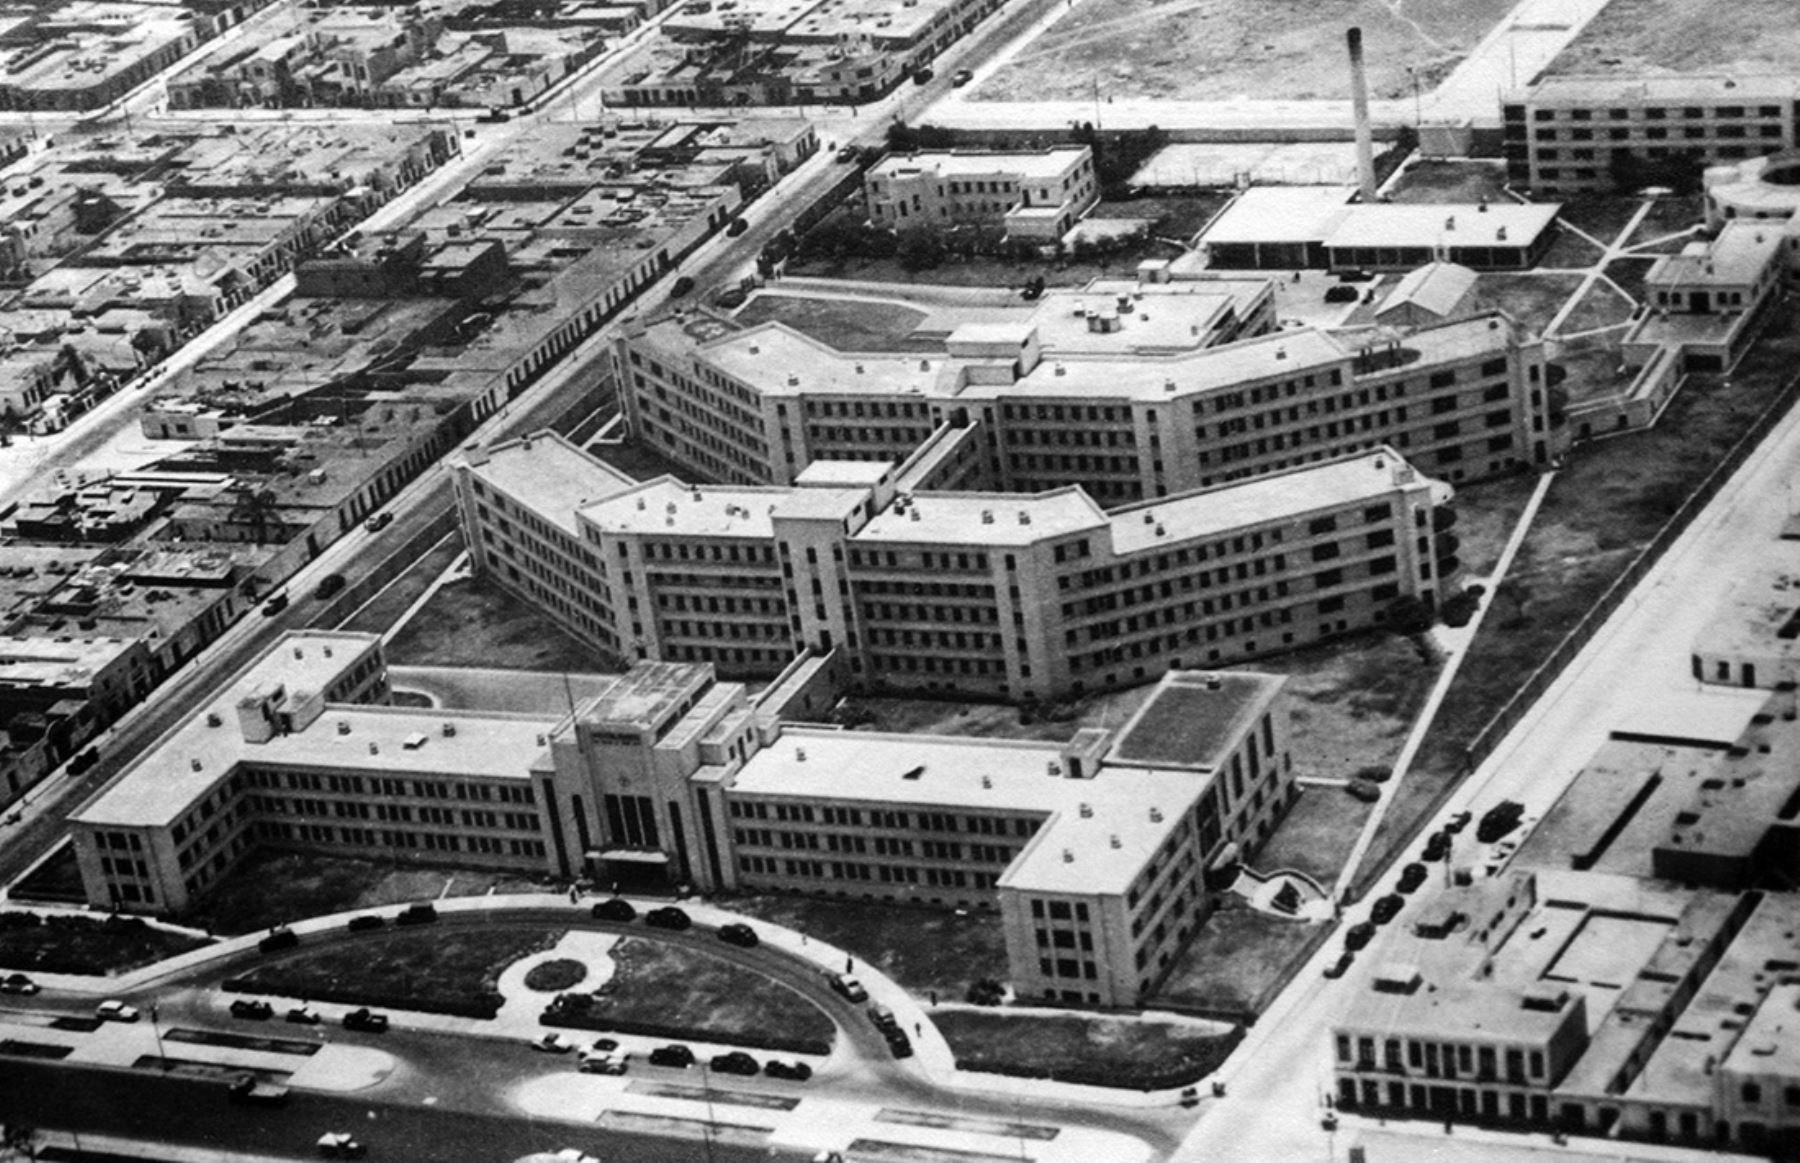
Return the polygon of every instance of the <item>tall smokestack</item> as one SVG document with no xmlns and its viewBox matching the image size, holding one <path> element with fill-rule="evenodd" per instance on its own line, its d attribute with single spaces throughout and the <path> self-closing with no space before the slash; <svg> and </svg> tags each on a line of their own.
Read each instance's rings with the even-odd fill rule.
<svg viewBox="0 0 1800 1163">
<path fill-rule="evenodd" d="M 1350 60 L 1355 142 L 1361 197 L 1366 202 L 1371 202 L 1377 197 L 1366 74 L 1360 27 L 1352 27 L 1347 30 L 1346 37 Z"/>
</svg>

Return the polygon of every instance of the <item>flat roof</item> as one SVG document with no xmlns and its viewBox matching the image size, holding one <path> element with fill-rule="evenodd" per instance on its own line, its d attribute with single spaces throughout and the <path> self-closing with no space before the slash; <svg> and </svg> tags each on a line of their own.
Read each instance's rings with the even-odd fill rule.
<svg viewBox="0 0 1800 1163">
<path fill-rule="evenodd" d="M 1108 762 L 1144 766 L 1216 769 L 1276 699 L 1287 682 L 1286 676 L 1251 672 L 1192 672 L 1170 672 L 1123 728 L 1107 756 Z"/>
<path fill-rule="evenodd" d="M 1646 276 L 1646 284 L 1718 285 L 1733 286 L 1758 282 L 1777 259 L 1786 240 L 1781 225 L 1773 222 L 1735 221 L 1726 224 L 1717 237 L 1709 243 L 1691 242 L 1681 253 L 1662 256 L 1655 261 Z"/>
<path fill-rule="evenodd" d="M 1056 177 L 1062 174 L 1089 152 L 1086 145 L 1017 152 L 931 151 L 886 157 L 865 175 L 865 180 L 900 177 L 929 172 L 946 177 L 999 175 L 1018 176 L 1026 180 Z"/>
<path fill-rule="evenodd" d="M 579 508 L 614 497 L 636 487 L 636 481 L 594 457 L 556 432 L 544 430 L 464 455 L 472 475 L 514 499 L 540 517 L 555 524 L 570 537 L 579 538 L 582 532 L 575 514 Z"/>
<path fill-rule="evenodd" d="M 578 717 L 587 723 L 624 725 L 641 730 L 653 730 L 667 718 L 673 708 L 692 700 L 711 681 L 712 667 L 708 664 L 665 662 L 639 662 L 579 710 Z"/>
<path fill-rule="evenodd" d="M 1352 206 L 1332 227 L 1322 241 L 1327 248 L 1397 248 L 1433 245 L 1475 247 L 1527 247 L 1554 223 L 1560 211 L 1560 204 L 1497 202 L 1481 204 L 1382 203 Z"/>
<path fill-rule="evenodd" d="M 140 647 L 136 638 L 84 638 L 65 641 L 54 637 L 29 637 L 9 636 L 0 639 L 0 687 L 46 686 L 79 688 L 88 686 L 97 674 L 128 652 Z"/>
<path fill-rule="evenodd" d="M 1710 100 L 1735 104 L 1751 103 L 1765 97 L 1773 99 L 1791 98 L 1800 94 L 1800 79 L 1792 74 L 1765 75 L 1735 74 L 1727 75 L 1549 75 L 1521 94 L 1523 99 L 1536 104 L 1617 102 L 1654 104 L 1661 101 Z M 1509 100 L 1522 99 L 1517 94 Z"/>
<path fill-rule="evenodd" d="M 923 491 L 899 498 L 880 512 L 854 535 L 856 544 L 887 542 L 967 547 L 972 541 L 995 546 L 1023 546 L 1086 529 L 1100 529 L 1106 521 L 1105 513 L 1080 487 L 1072 486 L 1036 494 L 968 493 Z"/>
<path fill-rule="evenodd" d="M 1791 1079 L 1800 1074 L 1800 983 L 1787 982 L 1775 985 L 1765 995 L 1729 1053 L 1723 1065 L 1725 1071 L 1750 1075 L 1775 1076 Z"/>
<path fill-rule="evenodd" d="M 1081 400 L 1120 399 L 1170 400 L 1202 392 L 1231 389 L 1262 380 L 1301 375 L 1347 362 L 1347 350 L 1328 333 L 1311 329 L 1278 331 L 1196 351 L 1124 361 L 1102 358 L 1047 358 L 1014 383 L 997 385 L 967 384 L 958 395 L 970 399 L 1076 398 Z"/>
<path fill-rule="evenodd" d="M 1730 659 L 1764 658 L 1789 659 L 1800 653 L 1800 611 L 1800 557 L 1792 557 L 1794 564 L 1788 567 L 1768 567 L 1752 571 L 1731 587 L 1715 614 L 1696 636 L 1693 648 L 1696 655 L 1715 655 Z"/>
<path fill-rule="evenodd" d="M 1197 238 L 1201 245 L 1261 243 L 1322 240 L 1349 208 L 1355 186 L 1258 186 L 1243 190 Z"/>
</svg>

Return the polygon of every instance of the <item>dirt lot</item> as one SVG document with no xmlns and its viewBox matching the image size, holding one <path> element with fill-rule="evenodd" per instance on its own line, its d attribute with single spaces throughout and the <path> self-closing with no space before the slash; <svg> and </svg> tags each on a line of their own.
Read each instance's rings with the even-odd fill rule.
<svg viewBox="0 0 1800 1163">
<path fill-rule="evenodd" d="M 1549 73 L 1567 75 L 1609 74 L 1634 76 L 1676 73 L 1789 72 L 1800 53 L 1800 26 L 1792 0 L 1612 0 L 1550 66 Z"/>
<path fill-rule="evenodd" d="M 395 664 L 426 666 L 476 666 L 503 669 L 613 673 L 624 669 L 621 664 L 563 631 L 553 621 L 497 586 L 475 579 L 461 579 L 442 586 L 393 638 L 387 649 L 388 659 Z"/>
<path fill-rule="evenodd" d="M 1418 68 L 1427 89 L 1448 72 L 1514 6 L 1517 0 L 1423 0 L 1404 10 L 1373 0 L 1086 0 L 1024 49 L 973 94 L 978 101 L 1090 100 L 1121 94 L 1136 99 L 1204 100 L 1275 96 L 1291 99 L 1348 98 L 1349 82 L 1343 30 L 1353 25 L 1363 28 L 1372 94 L 1393 99 L 1414 93 L 1407 66 Z"/>
</svg>

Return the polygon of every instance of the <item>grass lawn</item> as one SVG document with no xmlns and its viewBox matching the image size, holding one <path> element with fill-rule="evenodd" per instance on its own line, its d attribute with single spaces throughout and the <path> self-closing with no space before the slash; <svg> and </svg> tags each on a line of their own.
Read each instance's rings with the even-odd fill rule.
<svg viewBox="0 0 1800 1163">
<path fill-rule="evenodd" d="M 1645 298 L 1645 280 L 1654 259 L 1622 258 L 1609 263 L 1604 272 L 1618 287 L 1623 293 L 1631 297 L 1635 303 L 1642 303 Z"/>
<path fill-rule="evenodd" d="M 1082 727 L 1120 727 L 1147 698 L 1153 687 L 1145 685 L 1088 696 L 1063 704 L 1073 715 L 1069 718 L 1038 718 L 1029 723 L 1021 722 L 1021 709 L 1013 705 L 897 696 L 860 697 L 850 700 L 851 707 L 874 715 L 869 729 L 879 731 L 1064 742 Z"/>
<path fill-rule="evenodd" d="M 1415 764 L 1382 823 L 1359 878 L 1358 892 L 1408 844 L 1426 817 L 1462 779 L 1465 748 L 1669 517 L 1743 433 L 1800 362 L 1800 321 L 1784 311 L 1778 314 L 1729 381 L 1695 377 L 1674 399 L 1657 427 L 1577 448 L 1552 485 L 1508 579 L 1486 599 L 1494 603 L 1431 728 Z"/>
<path fill-rule="evenodd" d="M 1296 871 L 1309 875 L 1329 892 L 1339 875 L 1373 806 L 1349 795 L 1343 788 L 1330 785 L 1301 786 L 1299 796 L 1275 831 L 1249 863 L 1259 872 Z"/>
<path fill-rule="evenodd" d="M 1687 231 L 1702 225 L 1705 217 L 1704 197 L 1700 195 L 1670 196 L 1657 198 L 1630 240 L 1632 246 L 1648 243 L 1679 232 Z M 1668 249 L 1677 250 L 1690 239 L 1686 236 L 1667 243 Z"/>
<path fill-rule="evenodd" d="M 1409 166 L 1387 191 L 1393 202 L 1438 204 L 1449 203 L 1473 204 L 1485 198 L 1490 202 L 1509 201 L 1505 193 L 1506 177 L 1504 164 L 1473 161 L 1421 159 Z"/>
<path fill-rule="evenodd" d="M 109 975 L 152 963 L 207 945 L 206 940 L 153 927 L 140 918 L 119 915 L 104 917 L 54 915 L 43 917 L 41 924 L 0 930 L 0 969 L 90 975 Z"/>
<path fill-rule="evenodd" d="M 78 859 L 72 842 L 64 842 L 27 876 L 14 883 L 8 890 L 9 897 L 16 901 L 46 901 L 86 903 L 85 887 L 81 878 Z"/>
<path fill-rule="evenodd" d="M 1460 555 L 1466 577 L 1481 578 L 1493 571 L 1539 479 L 1536 473 L 1525 472 L 1458 487 L 1455 506 L 1458 519 L 1454 530 L 1461 541 Z"/>
<path fill-rule="evenodd" d="M 1100 202 L 1092 213 L 1093 218 L 1144 218 L 1152 220 L 1150 232 L 1153 236 L 1185 240 L 1190 239 L 1220 210 L 1235 196 L 1235 191 L 1220 190 L 1188 195 L 1161 195 Z"/>
<path fill-rule="evenodd" d="M 1642 199 L 1632 195 L 1578 194 L 1562 204 L 1561 219 L 1583 230 L 1602 243 L 1612 244 L 1642 203 Z"/>
<path fill-rule="evenodd" d="M 834 299 L 760 292 L 737 313 L 736 320 L 750 327 L 767 321 L 779 321 L 842 352 L 905 350 L 907 338 L 926 317 L 926 313 L 895 302 L 852 298 Z M 932 342 L 931 349 L 941 351 L 941 343 Z"/>
<path fill-rule="evenodd" d="M 732 909 L 779 924 L 843 949 L 861 963 L 872 964 L 922 1000 L 934 992 L 943 1000 L 961 1000 L 972 982 L 985 978 L 1007 980 L 1007 962 L 1002 927 L 997 913 L 974 913 L 960 917 L 947 910 L 868 901 L 769 894 L 735 897 L 724 903 Z"/>
<path fill-rule="evenodd" d="M 1596 280 L 1563 320 L 1558 329 L 1559 334 L 1574 335 L 1628 322 L 1635 306 L 1618 291 L 1603 281 Z"/>
<path fill-rule="evenodd" d="M 435 546 L 341 625 L 338 629 L 355 632 L 382 633 L 392 627 L 411 605 L 454 560 L 464 547 L 460 530 Z"/>
<path fill-rule="evenodd" d="M 1156 1004 L 1230 1013 L 1256 1014 L 1288 979 L 1295 963 L 1311 953 L 1330 927 L 1273 917 L 1245 907 L 1216 911 L 1184 953 L 1153 1000 Z"/>
<path fill-rule="evenodd" d="M 948 258 L 939 266 L 921 271 L 908 271 L 894 258 L 877 259 L 850 257 L 840 260 L 825 259 L 802 263 L 790 259 L 787 271 L 790 275 L 870 281 L 888 283 L 993 288 L 1020 287 L 1036 277 L 1043 277 L 1047 286 L 1081 287 L 1097 278 L 1134 277 L 1138 263 L 1150 257 L 1176 257 L 1181 250 L 1165 244 L 1151 242 L 1108 257 L 1087 262 L 1059 261 L 1014 261 L 998 257 Z"/>
<path fill-rule="evenodd" d="M 1260 660 L 1244 668 L 1288 674 L 1291 707 L 1291 752 L 1296 777 L 1344 778 L 1365 765 L 1393 763 L 1439 669 L 1435 658 L 1426 660 L 1410 639 L 1386 633 L 1370 633 Z M 1260 856 L 1254 861 L 1260 868 L 1265 863 Z"/>
<path fill-rule="evenodd" d="M 370 1004 L 430 1011 L 463 1007 L 495 1010 L 503 1000 L 495 987 L 500 974 L 513 962 L 555 946 L 565 930 L 515 926 L 445 927 L 440 925 L 422 929 L 392 930 L 309 952 L 304 952 L 255 968 L 240 979 L 242 991 L 348 1003 L 366 998 Z"/>
<path fill-rule="evenodd" d="M 617 971 L 600 993 L 593 1015 L 621 1022 L 651 1023 L 681 1029 L 697 1040 L 731 1043 L 744 1037 L 776 1033 L 789 1038 L 829 1043 L 837 1033 L 835 1023 L 807 999 L 782 985 L 720 957 L 665 942 L 627 937 L 615 944 L 612 951 Z"/>
<path fill-rule="evenodd" d="M 455 896 L 481 895 L 490 891 L 527 891 L 542 887 L 521 876 L 484 871 L 406 866 L 318 853 L 299 853 L 264 850 L 254 853 L 215 887 L 182 918 L 185 923 L 227 935 L 258 931 L 284 922 L 337 912 Z"/>
<path fill-rule="evenodd" d="M 1057 1078 L 1125 1088 L 1172 1086 L 1194 1081 L 1217 1068 L 1239 1041 L 1239 1033 L 1221 1034 L 1179 1023 L 1073 1014 L 1043 1015 L 1010 1014 L 999 1010 L 958 1009 L 934 1014 L 932 1019 L 949 1043 L 960 1069 Z"/>
<path fill-rule="evenodd" d="M 1593 267 L 1602 258 L 1602 251 L 1590 240 L 1573 230 L 1559 229 L 1554 240 L 1537 265 L 1540 269 L 1579 269 Z"/>
<path fill-rule="evenodd" d="M 1563 305 L 1580 287 L 1582 276 L 1574 274 L 1484 273 L 1479 276 L 1475 292 L 1478 304 L 1483 309 L 1503 309 L 1529 332 L 1540 336 Z"/>
<path fill-rule="evenodd" d="M 444 584 L 388 644 L 387 658 L 395 664 L 427 666 L 473 666 L 536 671 L 614 672 L 624 669 L 618 660 L 607 657 L 599 649 L 580 642 L 526 602 L 482 579 L 466 578 Z"/>
<path fill-rule="evenodd" d="M 650 480 L 665 475 L 673 475 L 683 482 L 693 484 L 713 483 L 709 475 L 676 463 L 633 438 L 628 438 L 616 442 L 594 443 L 585 450 L 608 465 L 639 481 Z"/>
</svg>

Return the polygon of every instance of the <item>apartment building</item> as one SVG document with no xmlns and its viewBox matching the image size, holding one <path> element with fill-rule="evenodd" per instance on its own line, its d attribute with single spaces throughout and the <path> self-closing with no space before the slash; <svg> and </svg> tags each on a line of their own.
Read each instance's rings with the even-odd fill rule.
<svg viewBox="0 0 1800 1163">
<path fill-rule="evenodd" d="M 1004 228 L 1008 237 L 1052 243 L 1061 238 L 1098 200 L 1099 192 L 1091 150 L 1084 146 L 1006 153 L 943 151 L 888 156 L 864 174 L 864 192 L 869 220 L 877 226 L 901 231 L 971 225 Z"/>
<path fill-rule="evenodd" d="M 1670 184 L 1655 178 L 1673 164 L 1692 165 L 1697 180 L 1701 166 L 1762 156 L 1795 147 L 1800 116 L 1800 82 L 1794 76 L 1632 77 L 1552 76 L 1502 99 L 1503 137 L 1509 180 L 1538 194 L 1568 194 Z"/>
<path fill-rule="evenodd" d="M 1294 797 L 1283 677 L 1248 673 L 1171 675 L 1118 735 L 1092 728 L 1058 744 L 841 732 L 784 725 L 781 706 L 795 684 L 779 682 L 758 702 L 702 665 L 643 663 L 571 709 L 547 717 L 386 707 L 387 677 L 377 638 L 363 634 L 295 633 L 286 637 L 192 719 L 174 727 L 71 821 L 89 903 L 134 912 L 180 912 L 257 846 L 334 851 L 375 858 L 421 855 L 440 863 L 594 877 L 628 887 L 689 883 L 711 892 L 751 887 L 999 910 L 1017 985 L 1036 997 L 1101 1004 L 1135 1004 L 1160 980 L 1209 912 L 1217 878 L 1264 840 Z"/>
<path fill-rule="evenodd" d="M 1166 671 L 1244 659 L 1377 624 L 1402 597 L 1433 603 L 1453 592 L 1459 568 L 1448 487 L 1421 475 L 1388 448 L 1107 512 L 1074 487 L 1030 495 L 899 490 L 891 466 L 862 464 L 863 479 L 851 480 L 822 463 L 793 487 L 692 486 L 667 477 L 620 490 L 611 471 L 576 472 L 584 455 L 569 447 L 556 450 L 568 482 L 528 497 L 492 466 L 531 454 L 512 444 L 455 466 L 459 502 L 477 570 L 534 601 L 586 639 L 634 658 L 714 663 L 723 674 L 777 674 L 797 653 L 843 651 L 855 679 L 865 684 L 1006 698 L 1047 697 L 1146 681 Z"/>
<path fill-rule="evenodd" d="M 1388 444 L 1426 471 L 1457 483 L 1548 461 L 1559 449 L 1550 421 L 1543 345 L 1494 312 L 1394 337 L 1342 337 L 1310 328 L 1269 332 L 1261 299 L 1249 300 L 1224 329 L 1202 326 L 1187 297 L 1147 287 L 1098 295 L 1013 323 L 971 322 L 951 329 L 942 353 L 842 353 L 777 321 L 743 329 L 710 314 L 665 320 L 622 336 L 615 356 L 632 430 L 658 451 L 706 476 L 729 482 L 787 484 L 816 459 L 903 460 L 942 423 L 980 426 L 989 488 L 1027 493 L 1076 483 L 1105 506 L 1126 504 L 1276 472 Z M 1063 312 L 1071 309 L 1086 326 L 1070 335 Z"/>
</svg>

